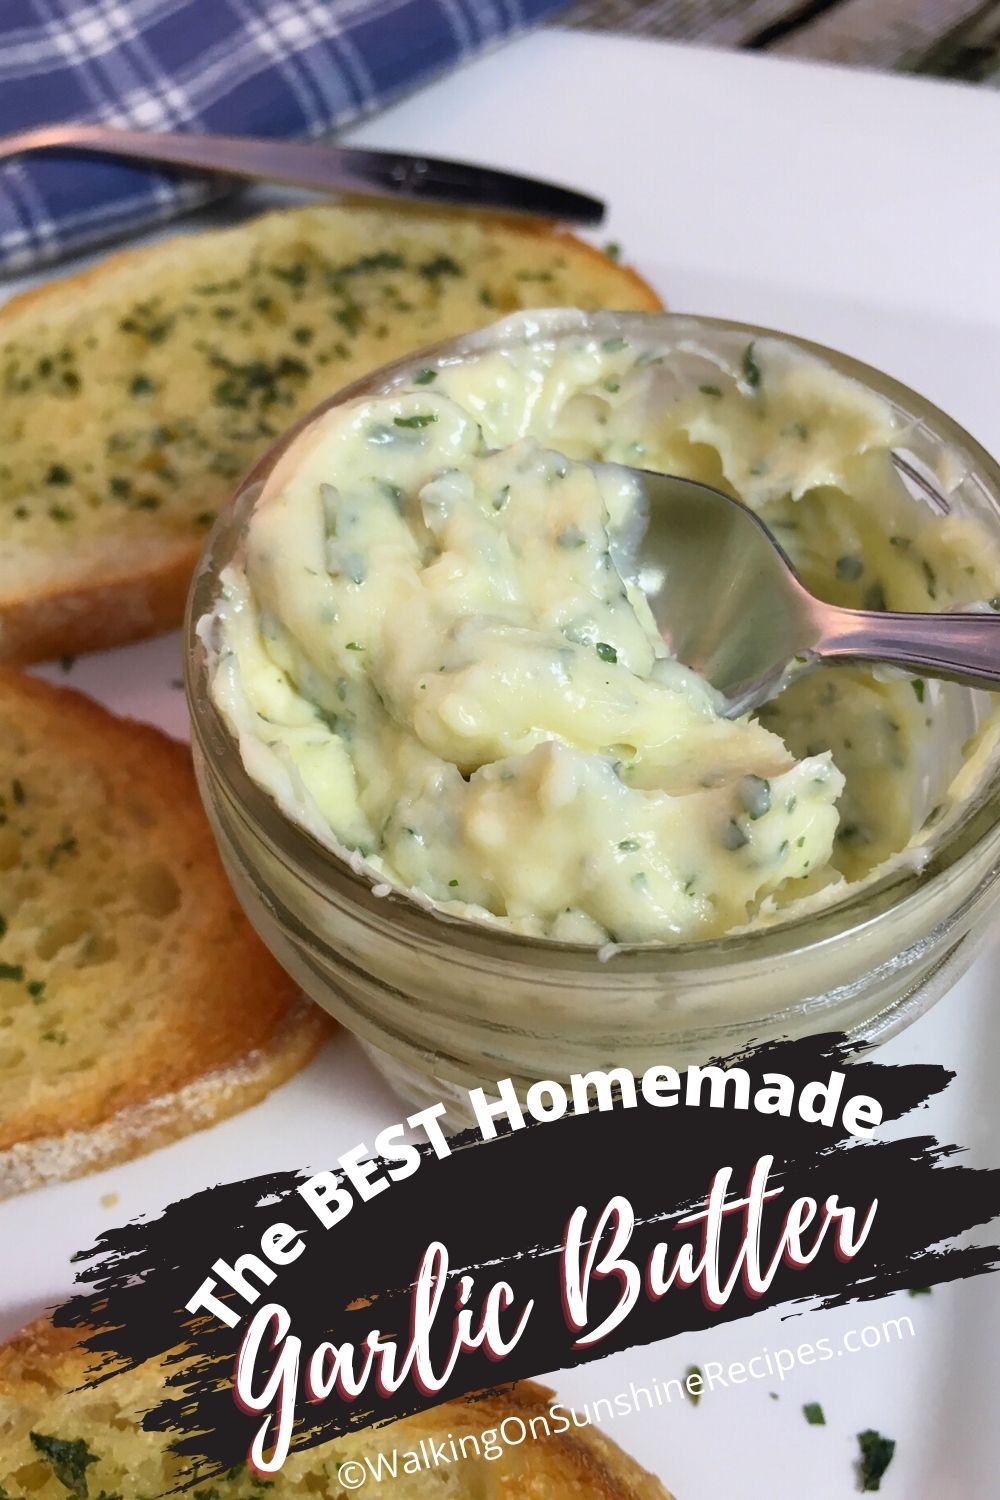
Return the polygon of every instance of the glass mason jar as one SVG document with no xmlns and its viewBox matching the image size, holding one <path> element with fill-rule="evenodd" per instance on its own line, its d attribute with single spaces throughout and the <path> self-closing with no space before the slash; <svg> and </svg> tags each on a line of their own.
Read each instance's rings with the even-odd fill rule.
<svg viewBox="0 0 1000 1500">
<path fill-rule="evenodd" d="M 234 737 L 212 702 L 209 689 L 211 640 L 199 624 L 217 602 L 220 573 L 239 552 L 246 521 L 273 466 L 314 413 L 285 436 L 257 465 L 213 530 L 192 586 L 186 631 L 186 681 L 198 781 L 228 874 L 249 918 L 273 953 L 312 998 L 357 1036 L 398 1094 L 416 1106 L 447 1099 L 458 1124 L 464 1089 L 510 1077 L 521 1092 L 538 1079 L 565 1079 L 573 1072 L 624 1065 L 637 1074 L 657 1062 L 679 1067 L 737 1051 L 749 1041 L 841 1030 L 858 1046 L 888 1038 L 928 1008 L 968 968 L 1000 894 L 1000 749 L 986 745 L 967 797 L 927 838 L 923 863 L 900 861 L 883 876 L 852 888 L 830 905 L 769 925 L 709 940 L 605 949 L 518 934 L 440 913 L 359 873 L 286 816 L 247 775 Z M 1000 468 L 969 435 L 927 401 L 876 370 L 820 346 L 747 325 L 675 315 L 557 312 L 520 315 L 397 363 L 340 392 L 318 410 L 381 390 L 437 360 L 468 359 L 505 345 L 589 334 L 699 339 L 777 337 L 816 355 L 884 398 L 905 424 L 904 460 L 916 493 L 939 509 L 973 518 L 1000 539 Z M 962 745 L 994 712 L 991 696 L 943 683 L 935 722 L 941 727 L 923 769 L 930 805 L 953 774 Z M 946 494 L 932 476 L 948 472 Z"/>
</svg>

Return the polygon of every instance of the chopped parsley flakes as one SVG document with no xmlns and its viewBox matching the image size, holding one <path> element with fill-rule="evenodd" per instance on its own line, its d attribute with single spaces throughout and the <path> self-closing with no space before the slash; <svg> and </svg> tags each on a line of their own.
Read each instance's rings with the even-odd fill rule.
<svg viewBox="0 0 1000 1500">
<path fill-rule="evenodd" d="M 884 1437 L 871 1428 L 857 1435 L 861 1453 L 859 1464 L 859 1473 L 860 1487 L 863 1492 L 875 1492 L 880 1491 L 882 1479 L 892 1459 L 895 1449 L 895 1441 Z"/>
<path fill-rule="evenodd" d="M 743 779 L 741 794 L 742 804 L 751 821 L 755 821 L 766 814 L 770 810 L 772 798 L 770 782 L 756 775 L 749 775 Z"/>
<path fill-rule="evenodd" d="M 751 342 L 744 350 L 741 363 L 741 368 L 744 381 L 751 389 L 757 389 L 761 382 L 761 371 L 755 355 L 755 343 Z"/>
<path fill-rule="evenodd" d="M 421 429 L 437 421 L 437 415 L 433 413 L 417 413 L 407 417 L 395 417 L 393 420 L 396 427 L 407 429 Z"/>
<path fill-rule="evenodd" d="M 84 1439 L 68 1440 L 31 1431 L 30 1438 L 32 1445 L 49 1467 L 55 1478 L 78 1500 L 86 1500 L 88 1492 L 87 1486 L 86 1469 L 98 1461 Z"/>
<path fill-rule="evenodd" d="M 838 558 L 835 566 L 836 576 L 843 581 L 856 581 L 861 575 L 863 571 L 863 563 L 859 557 L 852 555 L 846 555 Z"/>
<path fill-rule="evenodd" d="M 704 1385 L 705 1376 L 699 1367 L 692 1365 L 686 1370 L 684 1383 L 693 1406 L 697 1407 L 700 1401 Z"/>
<path fill-rule="evenodd" d="M 75 854 L 78 849 L 78 842 L 75 836 L 69 835 L 64 838 L 50 850 L 46 860 L 48 870 L 54 869 L 62 856 Z"/>
<path fill-rule="evenodd" d="M 749 837 L 736 819 L 732 817 L 723 832 L 722 837 L 723 848 L 734 851 L 749 845 Z"/>
<path fill-rule="evenodd" d="M 460 265 L 450 256 L 443 254 L 435 257 L 418 266 L 418 272 L 424 279 L 433 282 L 444 276 L 460 277 L 464 274 Z"/>
</svg>

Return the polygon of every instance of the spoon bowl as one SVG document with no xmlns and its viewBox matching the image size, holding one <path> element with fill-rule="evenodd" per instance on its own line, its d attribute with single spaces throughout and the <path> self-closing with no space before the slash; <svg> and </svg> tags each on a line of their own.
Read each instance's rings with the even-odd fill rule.
<svg viewBox="0 0 1000 1500">
<path fill-rule="evenodd" d="M 737 717 L 759 706 L 801 673 L 828 660 L 885 662 L 926 675 L 951 679 L 970 686 L 1000 689 L 1000 614 L 988 609 L 942 614 L 852 610 L 822 602 L 806 590 L 785 553 L 764 523 L 739 500 L 709 485 L 677 476 L 627 468 L 645 492 L 648 519 L 638 554 L 638 578 L 670 653 L 707 679 L 726 698 L 728 716 Z"/>
</svg>

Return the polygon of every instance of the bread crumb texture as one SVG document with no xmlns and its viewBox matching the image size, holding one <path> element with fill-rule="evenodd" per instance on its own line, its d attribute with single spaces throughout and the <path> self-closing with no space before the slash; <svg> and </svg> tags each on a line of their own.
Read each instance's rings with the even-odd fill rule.
<svg viewBox="0 0 1000 1500">
<path fill-rule="evenodd" d="M 245 1107 L 302 1065 L 317 1047 L 331 1023 L 298 996 L 296 987 L 258 942 L 231 893 L 199 802 L 188 750 L 148 726 L 117 718 L 81 695 L 0 669 L 0 1195 L 123 1159 Z"/>
<path fill-rule="evenodd" d="M 275 212 L 229 230 L 182 236 L 113 257 L 89 271 L 23 294 L 0 311 L 0 660 L 23 661 L 130 640 L 179 623 L 187 581 L 206 532 L 243 473 L 283 429 L 322 399 L 372 368 L 425 345 L 530 306 L 657 308 L 660 300 L 635 273 L 567 234 L 542 226 L 443 213 L 337 206 Z"/>
<path fill-rule="evenodd" d="M 349 1459 L 363 1463 L 366 1455 L 400 1453 L 398 1478 L 367 1481 L 362 1493 L 402 1500 L 645 1500 L 672 1500 L 662 1485 L 594 1427 L 571 1428 L 568 1433 L 545 1437 L 538 1422 L 554 1399 L 552 1392 L 527 1381 L 473 1398 L 453 1401 L 387 1426 L 371 1428 L 290 1457 L 274 1480 L 259 1480 L 242 1467 L 184 1492 L 197 1500 L 285 1500 L 306 1495 L 326 1500 L 351 1494 L 338 1481 L 338 1467 Z M 68 1330 L 57 1330 L 42 1319 L 0 1350 L 0 1470 L 9 1500 L 102 1500 L 151 1500 L 181 1483 L 181 1464 L 166 1449 L 164 1435 L 139 1430 L 139 1417 L 162 1397 L 163 1368 L 156 1363 L 111 1378 L 93 1389 L 77 1389 L 86 1372 L 86 1359 Z M 424 1441 L 454 1439 L 456 1448 L 465 1435 L 467 1458 L 414 1474 L 402 1473 L 402 1454 Z M 474 1456 L 472 1438 L 497 1430 L 505 1417 L 520 1418 L 526 1428 L 535 1418 L 537 1437 L 507 1448 L 499 1459 Z"/>
</svg>

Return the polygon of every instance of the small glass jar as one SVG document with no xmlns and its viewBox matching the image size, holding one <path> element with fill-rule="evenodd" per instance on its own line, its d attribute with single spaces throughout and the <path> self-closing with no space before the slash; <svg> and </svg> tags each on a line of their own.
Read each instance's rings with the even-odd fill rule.
<svg viewBox="0 0 1000 1500">
<path fill-rule="evenodd" d="M 749 1042 L 839 1030 L 860 1046 L 888 1038 L 925 1010 L 968 968 L 1000 893 L 1000 750 L 986 748 L 970 794 L 928 839 L 923 864 L 903 862 L 827 906 L 771 925 L 705 941 L 619 947 L 613 952 L 516 933 L 439 913 L 396 891 L 377 895 L 371 881 L 287 818 L 245 772 L 236 742 L 210 699 L 208 645 L 198 624 L 216 605 L 220 573 L 239 551 L 247 517 L 276 461 L 315 413 L 286 435 L 256 466 L 213 531 L 193 583 L 187 621 L 186 678 L 197 778 L 224 862 L 241 903 L 263 940 L 309 995 L 358 1037 L 393 1087 L 414 1106 L 445 1099 L 461 1123 L 463 1090 L 510 1077 L 521 1092 L 534 1081 L 619 1065 L 639 1074 L 651 1064 L 686 1065 L 737 1051 Z M 707 318 L 565 311 L 518 316 L 377 372 L 334 397 L 319 410 L 384 389 L 435 361 L 466 359 L 505 345 L 589 334 L 700 339 L 778 337 L 820 358 L 883 397 L 906 424 L 905 450 L 914 492 L 956 515 L 972 517 L 1000 539 L 1000 468 L 971 437 L 931 404 L 888 377 L 839 353 L 765 329 Z M 995 711 L 991 696 L 947 684 L 941 766 L 925 769 L 930 793 L 969 736 Z M 936 490 L 934 474 L 949 473 L 946 493 Z"/>
</svg>

